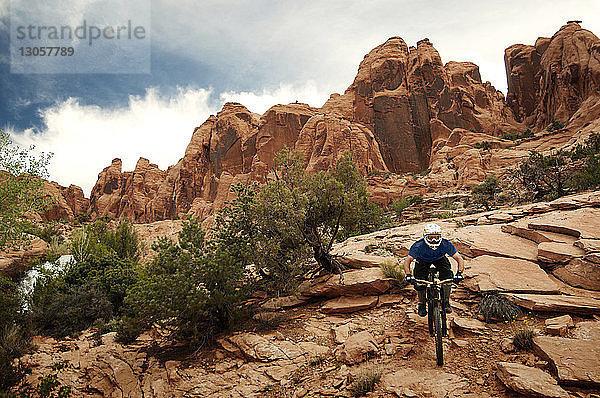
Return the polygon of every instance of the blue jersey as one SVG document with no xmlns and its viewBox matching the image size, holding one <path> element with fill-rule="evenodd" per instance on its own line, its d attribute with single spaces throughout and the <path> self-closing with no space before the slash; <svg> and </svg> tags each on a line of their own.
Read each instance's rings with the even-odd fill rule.
<svg viewBox="0 0 600 398">
<path fill-rule="evenodd" d="M 452 256 L 457 253 L 457 251 L 453 244 L 448 240 L 443 238 L 439 247 L 434 250 L 426 244 L 423 238 L 414 243 L 411 247 L 409 251 L 409 255 L 415 259 L 419 259 L 423 262 L 428 263 L 433 262 L 442 258 L 446 255 Z"/>
</svg>

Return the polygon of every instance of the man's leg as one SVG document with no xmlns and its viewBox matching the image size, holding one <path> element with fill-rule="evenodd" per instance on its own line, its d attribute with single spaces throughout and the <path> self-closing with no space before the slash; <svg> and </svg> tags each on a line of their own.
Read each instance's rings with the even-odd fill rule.
<svg viewBox="0 0 600 398">
<path fill-rule="evenodd" d="M 418 312 L 419 316 L 423 316 L 427 315 L 426 298 L 426 290 L 425 286 L 421 285 L 422 286 L 415 286 L 415 290 L 417 291 L 418 301 Z M 430 264 L 424 264 L 420 259 L 416 259 L 413 274 L 415 278 L 423 280 L 427 279 L 427 275 L 428 269 Z"/>
<path fill-rule="evenodd" d="M 451 269 L 451 265 L 448 258 L 445 255 L 443 258 L 434 262 L 434 264 L 439 272 L 439 276 L 440 280 L 444 280 L 453 278 L 453 273 Z M 450 305 L 449 301 L 451 293 L 451 284 L 447 282 L 442 288 L 442 298 L 444 301 L 444 306 L 447 313 L 453 312 Z"/>
</svg>

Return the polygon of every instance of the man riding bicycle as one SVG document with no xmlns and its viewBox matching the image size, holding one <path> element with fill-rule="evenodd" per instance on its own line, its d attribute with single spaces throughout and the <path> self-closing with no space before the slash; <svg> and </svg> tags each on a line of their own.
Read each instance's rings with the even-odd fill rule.
<svg viewBox="0 0 600 398">
<path fill-rule="evenodd" d="M 423 234 L 423 238 L 414 243 L 411 247 L 408 255 L 403 264 L 407 282 L 414 283 L 415 279 L 427 280 L 430 265 L 434 265 L 439 272 L 439 278 L 442 280 L 453 278 L 456 284 L 463 280 L 464 260 L 450 241 L 442 237 L 441 227 L 434 223 L 429 223 L 424 227 Z M 427 314 L 425 286 L 420 286 L 416 285 L 415 289 L 418 295 L 418 314 L 423 317 Z M 451 288 L 450 284 L 445 284 L 442 289 L 444 304 L 447 313 L 452 312 L 449 302 Z M 453 276 L 450 263 L 446 255 L 450 256 L 456 260 L 458 264 L 457 276 Z M 414 272 L 414 278 L 411 273 L 410 266 L 413 261 L 415 261 Z"/>
</svg>

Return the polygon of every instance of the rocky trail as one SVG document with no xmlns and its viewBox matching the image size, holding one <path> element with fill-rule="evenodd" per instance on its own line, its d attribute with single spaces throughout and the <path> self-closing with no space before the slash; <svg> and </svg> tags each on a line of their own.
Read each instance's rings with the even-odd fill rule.
<svg viewBox="0 0 600 398">
<path fill-rule="evenodd" d="M 422 224 L 403 226 L 351 238 L 335 247 L 336 254 L 344 254 L 347 271 L 341 284 L 338 275 L 307 280 L 299 287 L 299 296 L 255 300 L 263 308 L 254 317 L 254 322 L 244 330 L 219 338 L 216 347 L 188 356 L 169 354 L 168 344 L 156 329 L 143 335 L 133 345 L 123 346 L 114 342 L 114 332 L 97 337 L 92 329 L 76 338 L 59 341 L 46 337 L 35 337 L 36 351 L 20 359 L 34 369 L 28 380 L 35 382 L 40 375 L 48 374 L 53 363 L 66 360 L 70 367 L 59 376 L 62 383 L 72 386 L 76 397 L 303 397 L 352 396 L 353 381 L 368 370 L 382 375 L 369 397 L 517 397 L 595 397 L 600 393 L 600 262 L 600 191 L 564 197 L 552 202 L 533 204 L 440 221 L 446 235 L 466 258 L 465 282 L 453 292 L 450 337 L 444 341 L 445 366 L 436 367 L 434 346 L 427 330 L 426 319 L 415 314 L 415 291 L 410 287 L 399 288 L 378 266 L 383 262 L 406 255 L 411 243 L 420 236 Z M 482 293 L 496 291 L 522 307 L 528 315 L 514 323 L 485 323 L 478 311 Z M 526 326 L 534 331 L 534 347 L 529 351 L 516 349 L 511 341 L 516 328 Z"/>
</svg>

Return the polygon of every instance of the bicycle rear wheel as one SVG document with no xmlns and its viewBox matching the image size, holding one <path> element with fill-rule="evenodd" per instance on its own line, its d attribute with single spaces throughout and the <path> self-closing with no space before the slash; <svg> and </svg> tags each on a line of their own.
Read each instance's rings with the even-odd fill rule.
<svg viewBox="0 0 600 398">
<path fill-rule="evenodd" d="M 441 309 L 439 303 L 433 307 L 434 316 L 435 336 L 435 342 L 437 363 L 438 367 L 443 365 L 443 343 L 442 341 L 443 335 L 441 317 Z"/>
</svg>

